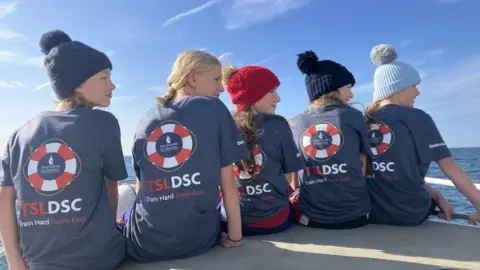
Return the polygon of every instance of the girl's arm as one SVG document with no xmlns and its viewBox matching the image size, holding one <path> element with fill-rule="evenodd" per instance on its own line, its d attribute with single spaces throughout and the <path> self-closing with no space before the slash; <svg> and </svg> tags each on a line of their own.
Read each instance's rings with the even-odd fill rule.
<svg viewBox="0 0 480 270">
<path fill-rule="evenodd" d="M 290 185 L 291 188 L 295 191 L 298 187 L 298 172 L 296 171 L 294 172 L 290 172 L 292 173 L 285 174 L 285 176 Z"/>
<path fill-rule="evenodd" d="M 437 161 L 438 166 L 439 166 L 444 174 L 452 181 L 459 191 L 461 191 L 465 196 L 467 198 L 471 201 L 475 208 L 480 212 L 480 192 L 475 186 L 472 181 L 468 176 L 458 165 L 453 159 L 452 157 L 448 157 Z"/>
<path fill-rule="evenodd" d="M 21 255 L 19 246 L 18 237 L 18 232 L 16 219 L 15 204 L 15 189 L 11 186 L 0 186 L 0 235 L 3 242 L 4 249 L 7 261 L 10 269 L 27 269 Z"/>
<path fill-rule="evenodd" d="M 138 177 L 136 180 L 136 193 L 138 194 L 140 191 L 141 183 Z"/>
<path fill-rule="evenodd" d="M 240 210 L 240 206 L 237 187 L 236 183 L 234 180 L 233 170 L 231 165 L 221 168 L 221 185 L 223 200 L 226 212 L 228 225 L 228 236 L 231 240 L 236 241 L 242 239 L 241 218 Z"/>
<path fill-rule="evenodd" d="M 366 176 L 367 166 L 367 155 L 363 153 L 362 154 L 361 152 L 360 157 L 362 164 L 362 173 L 364 177 Z"/>
<path fill-rule="evenodd" d="M 118 184 L 116 181 L 112 181 L 107 179 L 104 181 L 106 182 L 107 190 L 107 194 L 108 196 L 111 209 L 116 216 L 118 205 Z"/>
</svg>

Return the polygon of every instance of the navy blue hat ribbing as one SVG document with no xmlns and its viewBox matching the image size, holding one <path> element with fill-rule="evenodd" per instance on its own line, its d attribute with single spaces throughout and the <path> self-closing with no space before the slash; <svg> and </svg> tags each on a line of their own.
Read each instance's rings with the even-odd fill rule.
<svg viewBox="0 0 480 270">
<path fill-rule="evenodd" d="M 53 30 L 42 35 L 39 43 L 41 50 L 45 55 L 44 64 L 51 82 L 54 91 L 58 98 L 67 98 L 74 95 L 74 90 L 80 86 L 84 82 L 97 73 L 106 69 L 112 69 L 112 64 L 108 57 L 103 53 L 79 41 L 72 41 L 67 34 L 60 30 Z"/>
<path fill-rule="evenodd" d="M 305 52 L 297 55 L 297 65 L 300 71 L 306 75 L 305 81 L 310 102 L 311 102 L 330 92 L 336 91 L 340 88 L 350 84 L 355 86 L 355 79 L 352 73 L 342 65 L 331 60 L 325 60 L 319 61 L 317 55 L 312 51 L 305 51 Z"/>
</svg>

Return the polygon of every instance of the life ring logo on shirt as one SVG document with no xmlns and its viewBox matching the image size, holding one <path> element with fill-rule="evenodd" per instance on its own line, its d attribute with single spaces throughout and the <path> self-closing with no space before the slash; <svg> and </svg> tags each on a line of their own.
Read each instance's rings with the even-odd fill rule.
<svg viewBox="0 0 480 270">
<path fill-rule="evenodd" d="M 340 150 L 343 145 L 344 140 L 343 135 L 333 124 L 326 122 L 322 122 L 310 126 L 302 135 L 300 139 L 301 148 L 307 155 L 316 160 L 325 161 L 332 157 Z"/>
<path fill-rule="evenodd" d="M 372 154 L 376 157 L 379 156 L 386 152 L 393 145 L 394 139 L 394 134 L 390 128 L 386 124 L 382 122 L 372 123 L 367 126 L 368 136 L 370 141 Z"/>
<path fill-rule="evenodd" d="M 264 152 L 263 152 L 259 146 L 259 145 L 255 144 L 252 149 L 252 153 L 254 157 L 255 164 L 252 173 L 246 172 L 234 163 L 233 165 L 233 169 L 234 175 L 236 179 L 243 182 L 247 181 L 247 182 L 252 180 L 262 171 L 266 164 L 266 160 Z"/>
<path fill-rule="evenodd" d="M 80 160 L 73 150 L 64 142 L 58 139 L 54 139 L 46 142 L 35 150 L 25 164 L 24 173 L 26 178 L 30 184 L 36 191 L 45 196 L 51 196 L 60 192 L 73 181 L 76 179 L 80 172 L 81 167 Z"/>
<path fill-rule="evenodd" d="M 170 172 L 178 170 L 194 153 L 196 146 L 196 139 L 193 133 L 179 123 L 172 121 L 168 121 L 161 124 L 154 129 L 147 138 L 146 149 L 146 156 L 156 167 L 163 171 Z"/>
</svg>

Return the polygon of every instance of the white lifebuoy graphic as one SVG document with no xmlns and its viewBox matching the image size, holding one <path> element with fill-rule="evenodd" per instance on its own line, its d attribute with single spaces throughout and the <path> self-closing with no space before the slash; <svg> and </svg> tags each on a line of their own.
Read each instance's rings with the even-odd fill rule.
<svg viewBox="0 0 480 270">
<path fill-rule="evenodd" d="M 165 123 L 155 128 L 148 137 L 146 147 L 146 153 L 150 161 L 155 164 L 158 168 L 167 170 L 178 167 L 178 166 L 183 164 L 192 154 L 195 147 L 194 146 L 193 135 L 188 129 L 178 123 Z M 168 152 L 176 154 L 168 156 Z M 174 137 L 180 140 L 175 141 Z M 160 140 L 161 138 L 165 139 Z"/>
<path fill-rule="evenodd" d="M 326 159 L 330 158 L 338 152 L 343 145 L 343 134 L 333 125 L 324 121 L 323 123 L 320 123 L 312 125 L 306 130 L 302 136 L 300 141 L 303 151 L 312 158 L 317 159 Z"/>
<path fill-rule="evenodd" d="M 54 192 L 62 189 L 73 181 L 77 173 L 77 159 L 75 154 L 69 147 L 62 143 L 58 142 L 50 142 L 43 145 L 36 149 L 29 159 L 27 167 L 27 178 L 29 183 L 39 192 Z M 60 170 L 60 165 L 55 165 L 53 155 L 49 155 L 50 154 L 55 154 L 62 158 L 64 162 L 64 168 L 62 173 Z M 41 160 L 48 155 L 49 154 L 48 163 L 43 169 L 39 168 Z M 60 175 L 54 178 L 47 179 L 44 175 L 49 174 L 58 175 L 60 172 Z"/>
<path fill-rule="evenodd" d="M 374 156 L 378 156 L 386 152 L 392 144 L 393 140 L 393 133 L 387 125 L 383 123 L 372 123 L 374 124 L 369 124 L 367 130 L 371 145 L 371 150 Z M 376 132 L 380 133 L 378 139 L 376 136 Z"/>
<path fill-rule="evenodd" d="M 248 174 L 250 173 L 244 171 L 243 169 L 241 170 L 234 164 L 233 163 L 233 168 L 234 176 L 239 180 L 247 180 L 252 179 L 260 173 L 264 167 L 264 155 L 259 145 L 255 144 L 252 148 L 252 153 L 254 157 L 255 165 L 254 169 L 252 174 Z"/>
</svg>

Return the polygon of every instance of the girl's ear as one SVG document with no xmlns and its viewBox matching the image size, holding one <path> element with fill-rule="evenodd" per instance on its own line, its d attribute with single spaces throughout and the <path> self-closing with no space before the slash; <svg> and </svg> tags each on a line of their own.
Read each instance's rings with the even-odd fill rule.
<svg viewBox="0 0 480 270">
<path fill-rule="evenodd" d="M 187 79 L 188 85 L 194 89 L 196 89 L 195 74 L 193 71 L 187 74 Z"/>
</svg>

